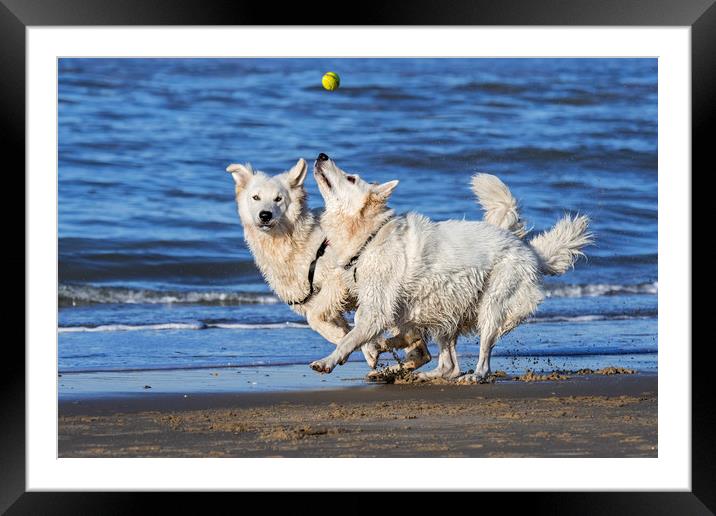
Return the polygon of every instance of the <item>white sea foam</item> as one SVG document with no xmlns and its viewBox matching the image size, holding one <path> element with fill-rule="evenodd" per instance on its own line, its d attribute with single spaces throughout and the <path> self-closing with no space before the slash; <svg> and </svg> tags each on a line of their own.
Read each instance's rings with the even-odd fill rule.
<svg viewBox="0 0 716 516">
<path fill-rule="evenodd" d="M 167 323 L 136 325 L 118 324 L 112 324 L 93 326 L 65 326 L 57 328 L 59 333 L 105 332 L 130 331 L 150 331 L 173 330 L 201 330 L 214 328 L 227 329 L 243 329 L 250 330 L 273 329 L 305 329 L 310 327 L 304 323 L 285 322 L 281 323 L 259 323 L 255 324 L 245 323 L 219 323 L 215 324 L 195 323 Z"/>
<path fill-rule="evenodd" d="M 198 304 L 221 305 L 262 304 L 274 304 L 279 302 L 278 298 L 271 294 L 248 292 L 207 291 L 166 291 L 117 287 L 100 287 L 84 285 L 70 285 L 60 284 L 58 290 L 58 300 L 61 307 L 74 306 L 88 304 Z"/>
<path fill-rule="evenodd" d="M 67 307 L 90 304 L 190 304 L 213 305 L 273 304 L 282 302 L 275 296 L 267 293 L 219 291 L 167 291 L 118 287 L 102 287 L 83 285 L 72 285 L 60 284 L 58 291 L 59 307 Z M 657 282 L 630 285 L 612 284 L 585 284 L 581 285 L 563 284 L 549 284 L 545 286 L 547 297 L 585 297 L 612 296 L 630 294 L 658 294 Z"/>
<path fill-rule="evenodd" d="M 621 314 L 617 315 L 607 314 L 586 314 L 588 315 L 566 316 L 552 316 L 534 317 L 527 320 L 526 323 L 567 322 L 578 323 L 604 321 L 626 320 L 645 319 L 652 317 L 655 315 L 641 314 L 637 314 L 633 315 L 629 314 Z"/>
<path fill-rule="evenodd" d="M 133 331 L 191 330 L 220 329 L 262 330 L 311 329 L 306 323 L 290 322 L 262 323 L 176 323 L 169 322 L 165 323 L 137 325 L 121 324 L 110 324 L 94 326 L 66 326 L 57 328 L 59 333 L 104 332 Z M 586 314 L 571 316 L 539 316 L 530 318 L 525 322 L 533 324 L 557 322 L 567 322 L 578 323 L 617 320 L 629 320 L 651 318 L 656 314 Z"/>
<path fill-rule="evenodd" d="M 249 324 L 243 323 L 221 323 L 209 325 L 209 327 L 227 329 L 289 329 L 293 328 L 302 329 L 309 328 L 308 324 L 304 323 L 286 322 L 284 323 Z"/>
<path fill-rule="evenodd" d="M 73 326 L 59 327 L 57 332 L 62 333 L 93 332 L 105 332 L 128 331 L 174 330 L 194 330 L 201 329 L 206 326 L 198 323 L 162 323 L 160 324 L 132 325 L 118 324 L 113 324 L 94 326 Z"/>
<path fill-rule="evenodd" d="M 586 297 L 609 296 L 629 294 L 658 294 L 658 282 L 645 283 L 628 285 L 614 284 L 587 284 L 583 285 L 555 284 L 546 285 L 545 289 L 548 297 Z"/>
</svg>

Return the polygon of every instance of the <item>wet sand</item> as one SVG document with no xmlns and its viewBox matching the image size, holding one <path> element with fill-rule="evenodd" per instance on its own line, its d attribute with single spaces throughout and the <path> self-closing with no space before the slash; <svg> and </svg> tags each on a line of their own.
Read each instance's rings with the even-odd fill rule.
<svg viewBox="0 0 716 516">
<path fill-rule="evenodd" d="M 609 375 L 586 375 L 558 381 L 530 382 L 505 381 L 484 385 L 375 385 L 334 390 L 301 392 L 194 394 L 158 394 L 59 401 L 58 451 L 59 457 L 657 457 L 657 375 Z"/>
</svg>

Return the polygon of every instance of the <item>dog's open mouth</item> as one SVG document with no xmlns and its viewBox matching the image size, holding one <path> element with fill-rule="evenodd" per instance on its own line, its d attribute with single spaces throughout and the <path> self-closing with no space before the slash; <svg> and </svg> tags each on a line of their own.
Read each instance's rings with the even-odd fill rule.
<svg viewBox="0 0 716 516">
<path fill-rule="evenodd" d="M 275 225 L 276 224 L 272 221 L 273 222 L 263 223 L 259 223 L 258 225 L 259 229 L 264 230 L 268 230 L 272 229 Z"/>
</svg>

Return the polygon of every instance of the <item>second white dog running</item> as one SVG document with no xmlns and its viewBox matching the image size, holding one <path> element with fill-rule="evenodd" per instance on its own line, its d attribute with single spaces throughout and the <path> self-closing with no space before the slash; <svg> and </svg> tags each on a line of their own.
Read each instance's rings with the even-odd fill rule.
<svg viewBox="0 0 716 516">
<path fill-rule="evenodd" d="M 398 328 L 401 332 L 418 333 L 437 342 L 439 349 L 438 365 L 433 371 L 419 374 L 424 379 L 438 377 L 453 379 L 461 375 L 455 347 L 460 334 L 480 333 L 480 352 L 475 374 L 461 376 L 460 381 L 483 381 L 490 373 L 490 354 L 497 340 L 533 313 L 543 298 L 542 279 L 544 274 L 562 274 L 572 267 L 584 246 L 592 242 L 586 216 L 565 216 L 553 229 L 534 238 L 528 243 L 517 237 L 525 233 L 517 212 L 507 225 L 514 233 L 484 222 L 462 221 L 434 222 L 415 212 L 399 217 L 386 204 L 398 181 L 392 181 L 378 185 L 368 183 L 355 174 L 347 174 L 323 153 L 315 163 L 313 171 L 326 206 L 320 223 L 334 249 L 334 258 L 358 304 L 354 328 L 341 339 L 333 353 L 310 364 L 318 372 L 329 373 L 338 365 L 344 363 L 353 351 L 390 328 Z M 473 185 L 476 192 L 486 185 L 477 178 Z"/>
</svg>

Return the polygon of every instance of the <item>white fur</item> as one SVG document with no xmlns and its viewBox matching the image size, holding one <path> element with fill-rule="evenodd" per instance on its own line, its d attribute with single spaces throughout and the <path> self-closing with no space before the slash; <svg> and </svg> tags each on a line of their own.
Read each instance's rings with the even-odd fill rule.
<svg viewBox="0 0 716 516">
<path fill-rule="evenodd" d="M 255 170 L 249 165 L 232 164 L 227 169 L 234 179 L 238 212 L 244 229 L 244 237 L 264 278 L 276 294 L 287 303 L 303 300 L 309 293 L 308 270 L 325 235 L 320 226 L 318 216 L 307 208 L 307 195 L 303 185 L 307 168 L 305 160 L 301 159 L 289 171 L 273 176 Z M 297 313 L 306 317 L 309 326 L 333 344 L 338 344 L 350 329 L 342 313 L 353 308 L 355 300 L 351 297 L 342 272 L 335 268 L 334 246 L 328 245 L 323 257 L 318 260 L 314 278 L 314 295 L 304 304 L 294 304 L 290 307 Z M 409 369 L 419 367 L 430 360 L 430 355 L 423 341 L 411 335 L 398 336 L 388 339 L 378 335 L 363 347 L 365 358 L 371 368 L 375 367 L 381 351 L 391 348 L 406 348 L 407 360 L 404 366 Z M 271 220 L 265 224 L 258 215 L 263 211 L 271 213 Z"/>
<path fill-rule="evenodd" d="M 490 353 L 497 340 L 533 313 L 543 297 L 542 268 L 558 271 L 566 254 L 574 258 L 578 250 L 573 244 L 585 241 L 586 219 L 570 231 L 559 226 L 539 238 L 536 249 L 508 231 L 484 222 L 454 221 L 434 222 L 414 212 L 398 217 L 386 205 L 388 197 L 397 185 L 397 181 L 376 185 L 369 184 L 356 175 L 346 173 L 329 160 L 315 163 L 314 173 L 326 206 L 321 223 L 334 248 L 333 256 L 340 267 L 361 251 L 354 270 L 346 271 L 346 281 L 358 303 L 354 328 L 344 337 L 331 355 L 310 365 L 316 371 L 329 372 L 345 361 L 351 352 L 390 327 L 436 339 L 440 352 L 437 368 L 422 377 L 456 378 L 460 373 L 455 347 L 459 334 L 479 333 L 481 346 L 476 372 L 470 379 L 482 381 L 490 372 Z M 496 204 L 508 206 L 502 212 L 517 215 L 506 225 L 518 234 L 524 234 L 516 209 L 508 200 L 509 190 L 505 188 L 475 189 L 481 203 L 490 210 L 493 203 L 485 197 L 490 191 L 503 198 Z"/>
<path fill-rule="evenodd" d="M 574 215 L 576 216 L 565 215 L 550 231 L 542 233 L 531 240 L 530 244 L 537 253 L 541 260 L 541 269 L 545 274 L 554 275 L 560 275 L 572 268 L 577 258 L 584 255 L 580 248 L 593 243 L 593 235 L 587 231 L 589 220 L 586 216 Z"/>
<path fill-rule="evenodd" d="M 528 232 L 519 214 L 517 202 L 506 185 L 494 175 L 480 173 L 474 175 L 471 182 L 472 190 L 485 212 L 483 220 L 513 233 L 519 238 L 523 238 Z"/>
<path fill-rule="evenodd" d="M 309 293 L 308 270 L 318 248 L 326 237 L 316 214 L 307 208 L 307 194 L 303 185 L 307 169 L 305 161 L 301 159 L 289 171 L 273 176 L 255 170 L 248 164 L 232 164 L 226 169 L 234 179 L 238 212 L 244 229 L 244 237 L 264 278 L 276 294 L 285 302 L 300 301 Z M 315 295 L 305 304 L 290 306 L 297 313 L 306 317 L 310 327 L 334 344 L 338 344 L 350 329 L 342 313 L 355 307 L 355 300 L 350 291 L 350 282 L 343 271 L 336 266 L 335 246 L 329 245 L 324 256 L 318 260 L 314 280 Z M 369 366 L 374 369 L 381 351 L 394 348 L 405 348 L 406 356 L 402 366 L 411 371 L 430 361 L 431 357 L 426 345 L 419 335 L 409 333 L 386 339 L 379 337 L 362 348 Z M 504 191 L 478 193 L 478 201 L 484 205 L 490 201 L 490 195 L 511 195 L 505 186 Z M 257 215 L 262 211 L 270 211 L 273 217 L 267 225 Z M 491 219 L 497 225 L 505 223 L 493 215 Z"/>
</svg>

